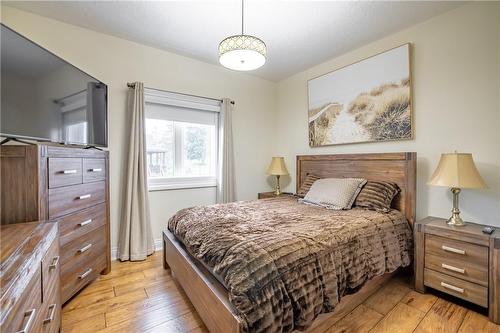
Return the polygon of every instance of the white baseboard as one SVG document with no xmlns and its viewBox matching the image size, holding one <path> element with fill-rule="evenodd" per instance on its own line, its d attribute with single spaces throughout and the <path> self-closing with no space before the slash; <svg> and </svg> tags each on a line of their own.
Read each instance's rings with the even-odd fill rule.
<svg viewBox="0 0 500 333">
<path fill-rule="evenodd" d="M 161 243 L 163 243 L 161 238 L 154 240 L 154 246 L 155 252 L 162 250 L 163 244 Z M 118 248 L 116 247 L 112 247 L 111 250 L 111 260 L 117 260 L 117 254 Z"/>
</svg>

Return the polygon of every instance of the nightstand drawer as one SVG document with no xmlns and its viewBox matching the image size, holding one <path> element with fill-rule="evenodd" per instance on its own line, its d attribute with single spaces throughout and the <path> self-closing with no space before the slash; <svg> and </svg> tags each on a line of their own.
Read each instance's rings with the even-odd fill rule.
<svg viewBox="0 0 500 333">
<path fill-rule="evenodd" d="M 488 307 L 488 288 L 469 282 L 444 274 L 436 272 L 426 268 L 424 272 L 424 283 L 425 285 L 438 290 L 465 300 L 483 307 Z"/>
<path fill-rule="evenodd" d="M 488 255 L 489 249 L 486 247 L 474 244 L 428 234 L 425 234 L 425 255 L 431 254 L 446 258 L 452 259 L 462 263 L 462 266 L 469 266 L 471 265 L 488 270 Z"/>
<path fill-rule="evenodd" d="M 487 266 L 484 266 L 467 263 L 462 260 L 453 259 L 448 257 L 427 253 L 425 256 L 425 267 L 436 271 L 478 284 L 488 287 L 488 270 Z"/>
</svg>

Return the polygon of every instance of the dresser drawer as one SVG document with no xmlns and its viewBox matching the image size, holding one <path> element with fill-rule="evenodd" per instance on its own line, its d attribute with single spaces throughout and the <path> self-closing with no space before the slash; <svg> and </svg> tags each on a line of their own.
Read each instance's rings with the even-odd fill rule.
<svg viewBox="0 0 500 333">
<path fill-rule="evenodd" d="M 60 278 L 61 266 L 59 242 L 59 238 L 56 238 L 43 258 L 41 263 L 42 271 L 42 304 L 40 313 L 41 317 L 42 332 L 50 333 L 54 333 L 58 332 L 60 324 L 60 314 L 61 310 L 60 293 Z"/>
<path fill-rule="evenodd" d="M 45 296 L 42 304 L 41 311 L 42 332 L 47 333 L 55 333 L 59 331 L 61 319 L 61 311 L 62 305 L 60 295 L 60 277 L 58 276 L 57 280 L 57 284 L 52 284 L 46 287 L 43 292 L 48 291 L 46 296 Z"/>
<path fill-rule="evenodd" d="M 61 235 L 60 241 L 61 247 L 72 241 L 102 226 L 106 223 L 107 214 L 106 207 L 106 203 L 102 203 L 95 206 L 82 210 L 59 219 L 60 236 Z"/>
<path fill-rule="evenodd" d="M 48 172 L 49 188 L 55 188 L 63 186 L 74 185 L 82 183 L 82 158 L 48 158 Z"/>
<path fill-rule="evenodd" d="M 46 303 L 46 300 L 50 299 L 51 294 L 54 294 L 59 285 L 60 275 L 60 266 L 59 241 L 56 237 L 52 244 L 43 258 L 41 263 L 42 269 L 42 302 Z"/>
<path fill-rule="evenodd" d="M 96 258 L 99 256 L 105 256 L 106 233 L 104 227 L 100 227 L 76 239 L 71 242 L 64 245 L 61 250 L 62 273 L 64 277 L 71 270 L 73 266 L 81 266 L 83 262 Z"/>
<path fill-rule="evenodd" d="M 61 309 L 62 307 L 60 295 L 60 279 L 58 274 L 57 284 L 52 284 L 43 290 L 49 290 L 43 301 L 41 309 L 42 332 L 47 333 L 55 333 L 59 332 L 60 325 L 61 319 Z"/>
<path fill-rule="evenodd" d="M 104 180 L 99 182 L 90 183 L 51 189 L 49 189 L 49 218 L 55 218 L 86 208 L 96 205 L 105 201 L 105 184 Z"/>
<path fill-rule="evenodd" d="M 85 183 L 98 181 L 106 179 L 106 172 L 107 174 L 106 165 L 106 159 L 88 158 L 83 158 L 83 182 Z"/>
<path fill-rule="evenodd" d="M 447 257 L 427 253 L 425 256 L 425 267 L 445 274 L 488 287 L 488 270 L 487 266 L 478 265 Z"/>
<path fill-rule="evenodd" d="M 106 266 L 106 255 L 103 250 L 97 258 L 88 258 L 84 261 L 74 265 L 70 266 L 65 270 L 63 269 L 61 290 L 63 303 L 73 296 L 73 295 L 87 284 L 96 278 L 99 274 Z"/>
<path fill-rule="evenodd" d="M 39 267 L 29 284 L 24 290 L 19 300 L 9 313 L 9 317 L 5 318 L 4 323 L 0 329 L 1 332 L 12 333 L 21 331 L 28 332 L 39 332 L 41 328 L 42 315 L 41 312 L 41 272 Z"/>
<path fill-rule="evenodd" d="M 431 270 L 426 268 L 424 272 L 424 283 L 425 285 L 438 290 L 465 300 L 483 307 L 488 307 L 488 288 L 444 274 Z"/>
<path fill-rule="evenodd" d="M 442 258 L 449 258 L 463 263 L 463 266 L 468 266 L 473 265 L 481 269 L 488 270 L 488 255 L 489 249 L 486 247 L 470 243 L 455 240 L 428 234 L 425 235 L 425 255 L 431 254 L 440 256 Z"/>
<path fill-rule="evenodd" d="M 42 324 L 42 328 L 41 332 L 46 333 L 58 333 L 60 328 L 61 316 L 61 306 L 59 294 L 60 292 L 58 288 L 57 292 L 54 297 L 47 302 L 42 305 L 41 311 L 42 319 L 41 317 Z"/>
</svg>

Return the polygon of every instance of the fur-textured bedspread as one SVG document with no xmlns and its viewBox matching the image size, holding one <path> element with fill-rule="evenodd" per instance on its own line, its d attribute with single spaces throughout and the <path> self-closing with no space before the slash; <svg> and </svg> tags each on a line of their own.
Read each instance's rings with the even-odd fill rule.
<svg viewBox="0 0 500 333">
<path fill-rule="evenodd" d="M 388 213 L 383 213 L 360 209 L 337 211 L 298 203 L 292 196 L 279 198 L 197 207 L 181 210 L 168 221 L 168 229 L 186 246 L 189 251 L 222 278 L 229 293 L 229 299 L 244 323 L 246 332 L 288 332 L 307 329 L 320 313 L 333 311 L 342 296 L 354 292 L 371 278 L 410 264 L 412 248 L 412 234 L 407 221 L 401 213 L 394 210 Z"/>
</svg>

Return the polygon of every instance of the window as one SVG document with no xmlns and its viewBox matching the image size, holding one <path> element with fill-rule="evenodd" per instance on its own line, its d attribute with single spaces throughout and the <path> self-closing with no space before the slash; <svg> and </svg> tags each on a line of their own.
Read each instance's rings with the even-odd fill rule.
<svg viewBox="0 0 500 333">
<path fill-rule="evenodd" d="M 218 144 L 217 138 L 218 128 L 218 113 L 221 104 L 215 100 L 145 89 L 146 140 L 148 184 L 150 190 L 157 190 L 216 186 L 217 162 L 218 154 L 217 150 Z"/>
<path fill-rule="evenodd" d="M 73 143 L 74 142 L 87 142 L 87 122 L 83 121 L 71 124 L 65 124 L 63 128 L 64 128 L 64 141 L 67 142 Z"/>
<path fill-rule="evenodd" d="M 87 142 L 88 131 L 87 110 L 87 91 L 85 90 L 61 99 L 57 102 L 59 106 L 62 116 L 62 141 L 69 143 Z"/>
</svg>

